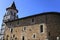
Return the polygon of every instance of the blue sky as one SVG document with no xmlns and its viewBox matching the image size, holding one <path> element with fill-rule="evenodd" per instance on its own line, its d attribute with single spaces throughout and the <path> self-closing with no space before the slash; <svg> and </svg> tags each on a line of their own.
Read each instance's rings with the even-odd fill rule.
<svg viewBox="0 0 60 40">
<path fill-rule="evenodd" d="M 0 0 L 0 29 L 1 27 L 2 22 L 3 18 L 3 17 L 6 11 L 6 8 L 10 6 L 11 5 L 13 1 L 15 1 L 16 6 L 19 12 L 18 13 L 19 18 L 24 17 L 31 15 L 37 14 L 43 12 L 49 12 L 53 11 L 56 12 L 60 12 L 60 0 L 5 0 Z"/>
</svg>

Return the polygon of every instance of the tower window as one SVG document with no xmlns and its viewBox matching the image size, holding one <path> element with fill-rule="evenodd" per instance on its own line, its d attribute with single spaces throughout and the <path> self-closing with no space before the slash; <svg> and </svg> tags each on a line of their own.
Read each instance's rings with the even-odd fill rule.
<svg viewBox="0 0 60 40">
<path fill-rule="evenodd" d="M 23 31 L 26 30 L 26 27 L 23 27 Z"/>
<path fill-rule="evenodd" d="M 43 32 L 43 25 L 40 25 L 40 32 Z"/>
</svg>

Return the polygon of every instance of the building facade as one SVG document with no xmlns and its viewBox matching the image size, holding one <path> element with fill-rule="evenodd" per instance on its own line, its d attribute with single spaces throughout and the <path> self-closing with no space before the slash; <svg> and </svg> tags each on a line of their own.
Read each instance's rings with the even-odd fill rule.
<svg viewBox="0 0 60 40">
<path fill-rule="evenodd" d="M 2 23 L 0 31 L 0 40 L 3 40 L 4 35 L 5 27 L 4 23 Z"/>
<path fill-rule="evenodd" d="M 5 28 L 4 35 L 4 39 L 2 40 L 60 40 L 60 13 L 56 12 L 47 12 L 34 15 L 22 18 L 18 18 L 17 13 L 18 13 L 18 9 L 17 11 L 14 1 L 13 3 L 10 8 L 9 6 L 6 10 L 7 11 L 5 15 L 4 16 L 3 22 L 6 24 L 4 24 Z"/>
</svg>

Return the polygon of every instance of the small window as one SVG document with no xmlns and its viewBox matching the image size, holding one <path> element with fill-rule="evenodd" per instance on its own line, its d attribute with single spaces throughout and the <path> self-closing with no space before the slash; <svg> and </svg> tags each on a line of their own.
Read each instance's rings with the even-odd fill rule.
<svg viewBox="0 0 60 40">
<path fill-rule="evenodd" d="M 15 36 L 16 35 L 13 35 L 13 39 Z"/>
<path fill-rule="evenodd" d="M 11 27 L 10 30 L 11 34 L 13 31 L 13 29 Z"/>
<path fill-rule="evenodd" d="M 23 27 L 23 30 L 26 30 L 26 27 Z"/>
<path fill-rule="evenodd" d="M 43 25 L 40 25 L 40 32 L 43 32 Z"/>
<path fill-rule="evenodd" d="M 34 33 L 32 37 L 35 38 L 36 38 L 36 35 Z"/>
<path fill-rule="evenodd" d="M 35 35 L 33 35 L 33 38 L 35 38 Z"/>
<path fill-rule="evenodd" d="M 32 22 L 34 22 L 34 19 L 32 19 Z"/>
</svg>

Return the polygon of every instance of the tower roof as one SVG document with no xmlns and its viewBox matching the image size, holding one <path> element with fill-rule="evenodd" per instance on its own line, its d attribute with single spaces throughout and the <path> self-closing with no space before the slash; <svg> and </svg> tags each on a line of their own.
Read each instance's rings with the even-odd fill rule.
<svg viewBox="0 0 60 40">
<path fill-rule="evenodd" d="M 13 2 L 11 6 L 7 8 L 6 9 L 6 10 L 11 9 L 13 9 L 17 11 L 18 12 L 17 8 L 16 10 L 15 2 Z"/>
<path fill-rule="evenodd" d="M 12 7 L 15 9 L 16 9 L 15 2 L 13 2 L 11 6 Z"/>
</svg>

